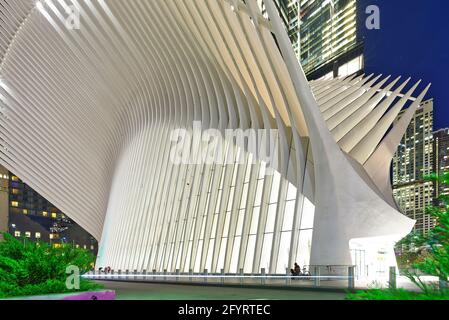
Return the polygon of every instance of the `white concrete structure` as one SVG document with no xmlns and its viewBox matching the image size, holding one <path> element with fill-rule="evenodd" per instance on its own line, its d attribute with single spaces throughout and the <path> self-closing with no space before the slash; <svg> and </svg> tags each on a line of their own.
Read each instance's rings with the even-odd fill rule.
<svg viewBox="0 0 449 320">
<path fill-rule="evenodd" d="M 262 17 L 255 0 L 133 0 L 99 0 L 1 1 L 0 54 L 0 108 L 0 162 L 101 241 L 97 265 L 125 270 L 194 271 L 257 273 L 264 267 L 268 273 L 282 273 L 296 261 L 302 265 L 350 265 L 360 260 L 353 252 L 364 252 L 364 261 L 356 264 L 379 267 L 379 255 L 393 263 L 392 244 L 411 230 L 414 222 L 399 213 L 393 200 L 389 178 L 390 161 L 407 125 L 427 90 L 415 99 L 411 97 L 416 87 L 402 95 L 406 82 L 373 76 L 307 82 L 271 0 L 265 2 L 270 21 Z M 226 129 L 276 129 L 278 148 L 269 150 L 279 159 L 271 164 L 276 171 L 272 174 L 261 156 L 262 148 L 255 151 L 223 138 L 228 150 L 221 163 L 177 164 L 171 161 L 173 130 L 183 129 L 193 133 L 195 121 L 200 121 L 203 131 L 212 128 L 224 133 Z M 68 23 L 66 14 L 80 13 L 79 29 Z M 203 142 L 197 154 L 218 152 L 214 146 Z M 402 119 L 390 130 L 393 121 L 406 104 L 410 104 Z M 179 140 L 177 146 L 190 150 L 192 146 Z M 233 151 L 243 158 L 245 164 L 236 164 L 238 158 Z"/>
</svg>

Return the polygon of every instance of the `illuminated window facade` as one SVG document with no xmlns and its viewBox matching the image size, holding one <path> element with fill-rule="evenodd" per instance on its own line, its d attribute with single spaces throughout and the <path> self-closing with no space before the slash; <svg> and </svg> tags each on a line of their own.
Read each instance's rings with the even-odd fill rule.
<svg viewBox="0 0 449 320">
<path fill-rule="evenodd" d="M 402 139 L 393 160 L 393 188 L 394 196 L 403 213 L 409 217 L 417 221 L 415 225 L 415 231 L 426 233 L 435 226 L 435 220 L 429 215 L 425 213 L 425 208 L 433 204 L 434 194 L 434 186 L 432 182 L 424 181 L 424 177 L 430 174 L 434 171 L 433 164 L 434 159 L 433 144 L 433 100 L 428 100 L 419 108 L 407 129 L 406 133 Z M 399 119 L 403 113 L 397 118 Z"/>
<path fill-rule="evenodd" d="M 357 39 L 357 0 L 324 0 L 320 1 L 312 0 L 301 0 L 300 13 L 301 24 L 300 27 L 300 57 L 306 74 L 317 69 L 331 60 L 347 52 L 358 44 Z"/>
<path fill-rule="evenodd" d="M 1 166 L 0 167 L 0 242 L 3 238 L 2 232 L 8 232 L 9 218 L 9 211 L 8 209 L 10 204 L 9 201 L 9 177 L 7 169 Z"/>
<path fill-rule="evenodd" d="M 50 216 L 48 212 L 52 212 L 51 217 L 56 218 L 61 212 L 54 206 L 29 186 L 21 181 L 17 176 L 11 174 L 9 184 L 10 212 L 13 214 L 29 214 L 33 216 L 47 217 Z"/>
<path fill-rule="evenodd" d="M 449 128 L 445 128 L 434 132 L 433 137 L 434 166 L 435 173 L 440 174 L 445 172 L 449 172 Z M 449 186 L 440 185 L 436 184 L 434 187 L 435 195 L 435 200 L 439 197 L 443 195 L 449 195 Z M 434 204 L 438 204 L 437 202 Z"/>
<path fill-rule="evenodd" d="M 357 35 L 357 15 L 358 9 L 356 0 L 279 0 L 275 1 L 287 30 L 294 50 L 303 67 L 304 71 L 307 75 L 311 75 L 324 66 L 357 49 L 361 44 Z M 356 56 L 351 58 L 346 62 L 338 66 L 336 71 L 332 70 L 333 66 L 330 66 L 329 76 L 333 77 L 336 72 L 338 76 L 345 76 L 361 70 L 364 66 L 363 57 L 361 50 Z M 263 0 L 259 0 L 259 5 L 264 11 L 265 6 Z"/>
<path fill-rule="evenodd" d="M 25 236 L 27 238 L 34 241 L 50 241 L 55 242 L 78 243 L 88 248 L 95 253 L 97 250 L 97 242 L 91 235 L 66 216 L 60 210 L 29 186 L 22 181 L 19 177 L 11 173 L 0 175 L 6 178 L 6 192 L 7 199 L 5 203 L 9 219 L 9 228 L 7 227 L 5 231 L 9 230 L 9 232 L 17 237 Z M 26 229 L 26 233 L 22 232 Z"/>
</svg>

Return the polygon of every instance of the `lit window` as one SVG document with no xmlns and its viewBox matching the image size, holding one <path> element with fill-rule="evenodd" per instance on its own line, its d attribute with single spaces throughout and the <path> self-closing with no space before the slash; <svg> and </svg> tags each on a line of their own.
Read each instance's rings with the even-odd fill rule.
<svg viewBox="0 0 449 320">
<path fill-rule="evenodd" d="M 88 246 L 84 245 L 84 249 L 87 249 L 87 247 Z"/>
<path fill-rule="evenodd" d="M 54 239 L 54 234 L 50 234 L 49 237 L 50 239 Z"/>
<path fill-rule="evenodd" d="M 81 247 L 77 244 L 76 247 L 77 248 Z"/>
<path fill-rule="evenodd" d="M 42 238 L 41 237 L 41 233 L 40 232 L 36 232 L 35 234 L 35 238 L 38 239 Z"/>
<path fill-rule="evenodd" d="M 57 213 L 53 213 L 51 214 L 52 218 L 57 218 Z"/>
<path fill-rule="evenodd" d="M 23 214 L 28 214 L 28 210 L 27 209 L 23 209 Z"/>
<path fill-rule="evenodd" d="M 12 207 L 18 207 L 19 205 L 20 204 L 16 201 L 12 201 L 11 204 Z"/>
<path fill-rule="evenodd" d="M 57 243 L 58 244 L 53 244 L 53 247 L 56 248 L 60 248 L 61 246 L 61 244 Z"/>
<path fill-rule="evenodd" d="M 90 246 L 91 250 L 94 250 L 94 246 L 92 245 Z"/>
<path fill-rule="evenodd" d="M 12 181 L 19 181 L 18 177 L 17 176 L 13 176 L 11 177 Z"/>
<path fill-rule="evenodd" d="M 14 188 L 11 190 L 12 194 L 16 195 L 19 194 L 19 189 Z"/>
<path fill-rule="evenodd" d="M 20 237 L 21 236 L 21 232 L 19 231 L 15 231 L 14 235 L 16 236 L 14 237 Z"/>
<path fill-rule="evenodd" d="M 31 232 L 27 232 L 29 231 L 25 232 L 25 237 L 30 238 L 31 236 Z"/>
<path fill-rule="evenodd" d="M 48 216 L 48 212 L 44 211 L 42 212 L 42 216 L 47 217 Z"/>
</svg>

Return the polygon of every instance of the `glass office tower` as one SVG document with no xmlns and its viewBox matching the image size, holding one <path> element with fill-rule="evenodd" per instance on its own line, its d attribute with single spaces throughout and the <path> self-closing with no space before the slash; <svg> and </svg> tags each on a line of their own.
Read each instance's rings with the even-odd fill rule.
<svg viewBox="0 0 449 320">
<path fill-rule="evenodd" d="M 331 77 L 348 75 L 363 69 L 363 46 L 357 35 L 357 0 L 276 0 L 280 14 L 284 22 L 294 49 L 303 66 L 304 71 L 309 78 L 314 79 L 324 76 Z M 259 0 L 259 5 L 264 8 L 263 0 Z"/>
<path fill-rule="evenodd" d="M 357 38 L 357 7 L 356 0 L 325 0 L 321 1 L 311 0 L 301 0 L 300 10 L 300 56 L 304 70 L 307 74 L 316 70 L 331 61 L 356 47 L 358 43 Z"/>
</svg>

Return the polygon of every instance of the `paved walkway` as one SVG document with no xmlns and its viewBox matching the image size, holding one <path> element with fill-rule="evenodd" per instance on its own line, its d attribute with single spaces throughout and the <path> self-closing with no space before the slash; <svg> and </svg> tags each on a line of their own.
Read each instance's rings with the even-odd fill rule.
<svg viewBox="0 0 449 320">
<path fill-rule="evenodd" d="M 179 285 L 171 284 L 147 283 L 121 282 L 116 281 L 96 281 L 104 285 L 106 289 L 115 290 L 117 295 L 117 300 L 343 300 L 346 293 L 308 290 L 291 290 L 273 289 L 243 288 L 208 286 Z"/>
</svg>

